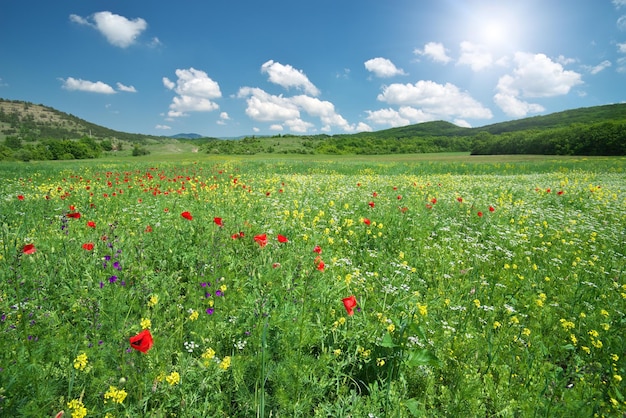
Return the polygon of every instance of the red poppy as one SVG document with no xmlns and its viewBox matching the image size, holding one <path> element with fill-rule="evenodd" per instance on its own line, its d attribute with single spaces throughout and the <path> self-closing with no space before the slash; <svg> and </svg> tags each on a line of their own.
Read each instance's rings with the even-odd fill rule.
<svg viewBox="0 0 626 418">
<path fill-rule="evenodd" d="M 149 233 L 153 231 L 152 227 L 149 224 L 147 227 L 146 225 L 145 232 L 148 233 Z"/>
<path fill-rule="evenodd" d="M 483 213 L 484 212 L 481 211 L 477 212 L 477 216 L 480 217 L 484 216 L 483 215 Z"/>
<path fill-rule="evenodd" d="M 561 196 L 564 192 L 561 190 L 557 192 L 557 195 Z"/>
<path fill-rule="evenodd" d="M 223 227 L 223 221 L 221 217 L 214 217 L 214 223 L 219 226 L 222 227 Z"/>
<path fill-rule="evenodd" d="M 490 212 L 494 212 L 495 210 L 496 209 L 492 206 L 490 206 L 489 209 Z"/>
<path fill-rule="evenodd" d="M 371 222 L 368 218 L 364 218 L 363 220 L 363 224 L 364 223 L 369 226 L 371 223 Z"/>
<path fill-rule="evenodd" d="M 354 313 L 354 309 L 357 305 L 357 303 L 356 299 L 354 295 L 342 299 L 344 306 L 349 316 L 352 316 Z"/>
<path fill-rule="evenodd" d="M 375 197 L 379 196 L 378 195 L 377 192 L 373 192 L 372 196 Z"/>
<path fill-rule="evenodd" d="M 91 228 L 95 228 L 96 226 L 95 222 L 93 221 L 88 221 L 87 224 L 87 226 Z"/>
<path fill-rule="evenodd" d="M 464 202 L 463 201 L 463 198 L 461 197 L 457 197 L 457 201 L 460 203 Z"/>
<path fill-rule="evenodd" d="M 261 234 L 254 236 L 254 241 L 258 243 L 261 246 L 259 247 L 263 247 L 267 245 L 267 235 L 265 234 Z"/>
<path fill-rule="evenodd" d="M 402 198 L 402 195 L 398 195 L 397 198 L 399 200 L 403 199 Z"/>
<path fill-rule="evenodd" d="M 27 244 L 23 247 L 22 252 L 25 254 L 30 255 L 36 252 L 36 249 L 34 245 L 32 244 Z"/>
<path fill-rule="evenodd" d="M 153 338 L 149 330 L 150 329 L 145 329 L 138 334 L 130 338 L 130 343 L 131 347 L 145 354 L 153 345 Z"/>
<path fill-rule="evenodd" d="M 71 218 L 78 219 L 82 216 L 81 215 L 79 212 L 72 212 L 67 214 L 67 217 Z"/>
<path fill-rule="evenodd" d="M 87 251 L 92 251 L 94 247 L 94 244 L 92 243 L 84 243 L 82 246 L 83 249 Z"/>
<path fill-rule="evenodd" d="M 272 266 L 273 268 L 277 268 L 281 267 L 281 264 L 279 263 L 273 263 Z"/>
<path fill-rule="evenodd" d="M 316 245 L 313 250 L 313 252 L 318 253 L 316 254 L 321 254 L 322 252 L 322 250 L 320 246 L 318 245 Z"/>
<path fill-rule="evenodd" d="M 436 198 L 432 198 L 431 201 L 432 204 L 436 204 L 437 203 L 437 199 Z"/>
<path fill-rule="evenodd" d="M 18 200 L 22 201 L 24 200 L 24 196 L 22 195 L 18 195 L 17 198 Z"/>
<path fill-rule="evenodd" d="M 288 242 L 288 238 L 280 234 L 277 235 L 277 240 L 281 243 L 286 243 Z"/>
<path fill-rule="evenodd" d="M 189 211 L 185 211 L 181 213 L 181 216 L 186 219 L 188 220 L 192 220 L 193 218 Z"/>
<path fill-rule="evenodd" d="M 371 201 L 367 204 L 372 208 L 374 208 L 375 207 L 375 203 L 372 201 Z"/>
<path fill-rule="evenodd" d="M 325 267 L 325 263 L 321 260 L 320 259 L 316 266 L 317 270 L 322 271 L 324 271 Z"/>
</svg>

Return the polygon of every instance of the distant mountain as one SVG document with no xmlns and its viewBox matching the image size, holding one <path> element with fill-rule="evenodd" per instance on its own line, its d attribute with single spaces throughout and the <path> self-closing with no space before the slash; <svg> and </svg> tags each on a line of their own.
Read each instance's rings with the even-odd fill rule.
<svg viewBox="0 0 626 418">
<path fill-rule="evenodd" d="M 204 136 L 199 134 L 193 133 L 180 133 L 175 135 L 169 136 L 169 138 L 180 139 L 195 139 L 204 138 Z"/>
</svg>

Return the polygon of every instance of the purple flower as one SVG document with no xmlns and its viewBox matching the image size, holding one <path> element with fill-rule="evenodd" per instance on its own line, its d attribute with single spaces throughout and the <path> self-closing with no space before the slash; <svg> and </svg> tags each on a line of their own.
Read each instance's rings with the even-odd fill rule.
<svg viewBox="0 0 626 418">
<path fill-rule="evenodd" d="M 207 292 L 205 294 L 205 298 L 210 298 L 211 297 L 211 293 Z"/>
<path fill-rule="evenodd" d="M 105 255 L 104 258 L 105 261 L 107 261 L 111 260 L 111 256 L 109 255 Z"/>
<path fill-rule="evenodd" d="M 116 260 L 113 264 L 113 268 L 114 268 L 120 271 L 122 270 L 122 268 L 119 262 L 117 261 Z"/>
<path fill-rule="evenodd" d="M 100 284 L 100 285 L 101 290 L 104 286 L 104 282 L 101 281 Z"/>
<path fill-rule="evenodd" d="M 215 293 L 216 296 L 218 297 L 222 296 L 222 292 L 221 290 L 217 290 Z"/>
<path fill-rule="evenodd" d="M 208 315 L 212 315 L 214 313 L 214 309 L 212 308 L 208 308 L 207 307 L 206 312 Z"/>
<path fill-rule="evenodd" d="M 110 283 L 115 283 L 117 280 L 117 276 L 113 275 L 111 276 L 110 276 L 108 280 L 109 280 Z"/>
</svg>

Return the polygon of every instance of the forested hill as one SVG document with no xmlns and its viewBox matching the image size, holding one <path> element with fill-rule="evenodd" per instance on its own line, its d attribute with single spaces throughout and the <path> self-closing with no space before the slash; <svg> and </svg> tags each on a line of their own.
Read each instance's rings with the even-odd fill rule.
<svg viewBox="0 0 626 418">
<path fill-rule="evenodd" d="M 469 152 L 473 154 L 536 154 L 559 155 L 626 155 L 626 103 L 575 109 L 473 128 L 460 127 L 446 121 L 435 121 L 370 132 L 332 135 L 277 135 L 270 137 L 251 136 L 226 140 L 186 134 L 178 139 L 120 132 L 96 125 L 50 107 L 25 102 L 0 99 L 0 159 L 95 158 L 99 154 L 84 150 L 120 150 L 124 142 L 139 154 L 150 150 L 138 148 L 165 141 L 191 142 L 202 152 L 217 154 L 293 153 L 308 154 L 383 154 L 449 152 Z M 53 141 L 63 142 L 61 147 Z"/>
</svg>

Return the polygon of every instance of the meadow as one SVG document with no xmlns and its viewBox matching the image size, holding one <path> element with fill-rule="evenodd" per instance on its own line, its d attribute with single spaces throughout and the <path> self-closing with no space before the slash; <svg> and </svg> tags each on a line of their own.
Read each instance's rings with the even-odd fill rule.
<svg viewBox="0 0 626 418">
<path fill-rule="evenodd" d="M 0 416 L 51 417 L 64 409 L 66 417 L 572 417 L 626 417 L 626 276 L 626 158 L 470 157 L 462 154 L 384 157 L 214 157 L 190 154 L 187 158 L 160 156 L 74 162 L 10 163 L 0 164 Z"/>
</svg>

